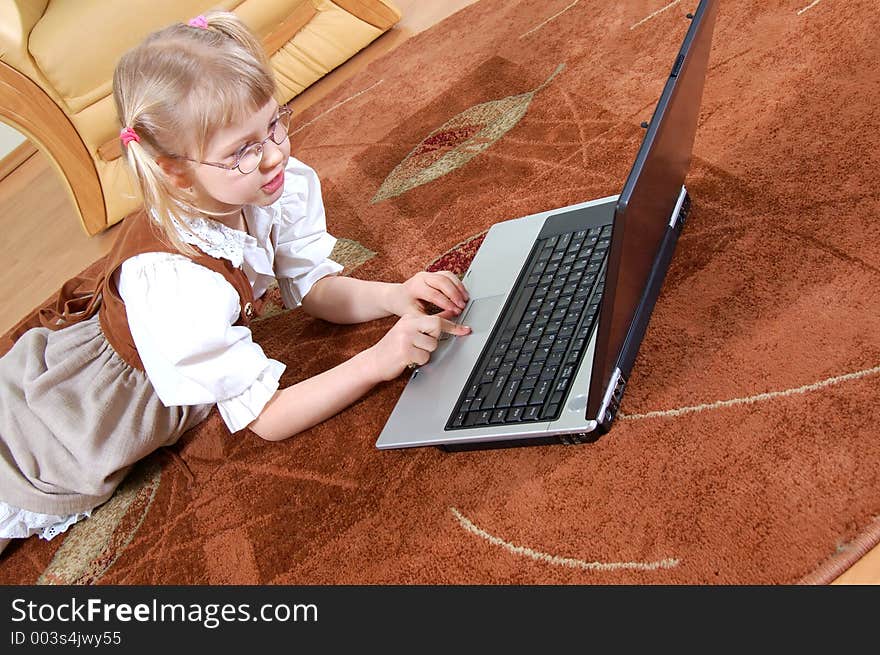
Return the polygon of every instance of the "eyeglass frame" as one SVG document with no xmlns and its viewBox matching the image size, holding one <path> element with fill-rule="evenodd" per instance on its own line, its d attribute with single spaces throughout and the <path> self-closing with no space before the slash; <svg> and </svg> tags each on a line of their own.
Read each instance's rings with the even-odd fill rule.
<svg viewBox="0 0 880 655">
<path fill-rule="evenodd" d="M 285 106 L 280 108 L 277 115 L 270 124 L 273 132 L 260 142 L 253 142 L 244 146 L 235 153 L 235 161 L 231 164 L 225 164 L 217 162 L 213 162 L 197 160 L 180 155 L 172 155 L 173 158 L 211 166 L 227 170 L 233 170 L 237 169 L 241 174 L 246 175 L 252 173 L 258 169 L 262 160 L 265 143 L 270 140 L 275 144 L 281 146 L 285 140 L 289 138 L 289 125 L 292 114 L 291 108 Z M 259 159 L 255 168 L 247 172 L 242 171 L 239 167 L 242 158 L 247 150 L 255 147 L 259 147 Z M 275 140 L 274 135 L 276 127 L 279 122 L 285 115 L 287 119 L 284 137 L 279 141 Z"/>
</svg>

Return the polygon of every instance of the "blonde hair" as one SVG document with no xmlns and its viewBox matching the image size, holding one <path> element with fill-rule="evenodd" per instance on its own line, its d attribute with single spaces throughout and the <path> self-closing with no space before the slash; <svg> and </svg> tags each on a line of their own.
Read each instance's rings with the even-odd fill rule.
<svg viewBox="0 0 880 655">
<path fill-rule="evenodd" d="M 151 34 L 139 45 L 122 56 L 114 71 L 113 90 L 118 116 L 123 127 L 133 129 L 139 139 L 124 146 L 128 163 L 142 192 L 145 208 L 157 217 L 167 238 L 177 249 L 190 254 L 195 251 L 179 237 L 173 218 L 188 228 L 187 221 L 180 221 L 180 215 L 213 213 L 197 206 L 190 196 L 171 182 L 156 162 L 156 158 L 182 156 L 188 150 L 195 151 L 197 160 L 202 158 L 205 146 L 215 132 L 231 123 L 243 120 L 270 101 L 276 90 L 274 78 L 261 42 L 236 15 L 230 12 L 212 11 L 204 14 L 207 24 L 204 28 L 177 23 Z"/>
</svg>

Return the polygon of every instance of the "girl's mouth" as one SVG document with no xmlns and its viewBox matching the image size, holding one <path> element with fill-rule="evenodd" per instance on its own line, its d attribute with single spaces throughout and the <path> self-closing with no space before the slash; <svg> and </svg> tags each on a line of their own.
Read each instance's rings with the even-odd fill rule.
<svg viewBox="0 0 880 655">
<path fill-rule="evenodd" d="M 261 188 L 266 194 L 273 194 L 280 188 L 283 183 L 284 179 L 284 173 L 283 169 L 280 173 L 273 178 L 268 183 L 264 184 Z"/>
</svg>

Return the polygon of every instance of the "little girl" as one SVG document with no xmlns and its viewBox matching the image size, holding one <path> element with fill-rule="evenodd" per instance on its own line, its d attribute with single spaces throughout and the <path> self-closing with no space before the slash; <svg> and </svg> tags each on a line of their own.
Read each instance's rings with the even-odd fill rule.
<svg viewBox="0 0 880 655">
<path fill-rule="evenodd" d="M 274 79 L 260 42 L 233 13 L 214 12 L 154 33 L 119 60 L 114 77 L 114 97 L 123 129 L 119 138 L 143 194 L 145 210 L 126 218 L 102 276 L 92 281 L 75 279 L 64 286 L 56 308 L 41 311 L 42 326 L 27 330 L 0 361 L 0 548 L 11 539 L 37 534 L 49 540 L 108 500 L 133 464 L 203 420 L 214 404 L 231 433 L 247 428 L 266 440 L 283 440 L 334 415 L 382 381 L 394 379 L 408 367 L 426 364 L 442 332 L 464 336 L 470 329 L 451 322 L 468 300 L 467 290 L 452 272 L 419 273 L 399 285 L 337 276 L 342 267 L 328 258 L 336 240 L 326 230 L 319 180 L 312 169 L 289 155 L 289 110 L 276 104 Z M 334 323 L 357 323 L 394 315 L 402 317 L 378 343 L 332 369 L 290 387 L 278 389 L 285 365 L 267 357 L 252 337 L 249 326 L 259 299 L 276 278 L 286 306 Z M 423 300 L 444 310 L 439 314 L 426 315 Z"/>
</svg>

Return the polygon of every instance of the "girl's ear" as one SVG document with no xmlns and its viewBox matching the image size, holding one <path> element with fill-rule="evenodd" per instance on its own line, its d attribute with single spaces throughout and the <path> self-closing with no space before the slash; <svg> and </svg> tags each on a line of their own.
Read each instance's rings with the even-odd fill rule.
<svg viewBox="0 0 880 655">
<path fill-rule="evenodd" d="M 193 186 L 192 175 L 189 166 L 184 162 L 176 158 L 161 156 L 155 159 L 157 164 L 172 183 L 179 188 L 183 189 L 187 189 Z"/>
</svg>

